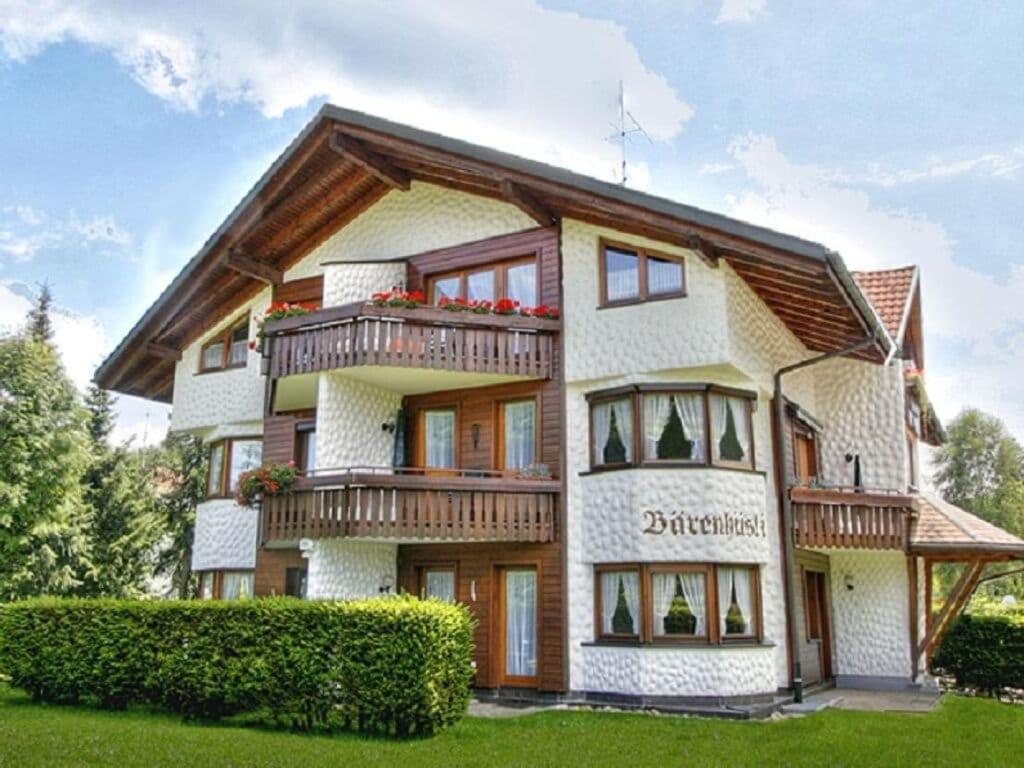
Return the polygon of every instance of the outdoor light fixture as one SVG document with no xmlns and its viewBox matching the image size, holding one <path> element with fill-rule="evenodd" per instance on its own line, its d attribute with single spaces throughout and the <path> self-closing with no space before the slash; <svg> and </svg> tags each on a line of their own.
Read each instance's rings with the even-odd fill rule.
<svg viewBox="0 0 1024 768">
<path fill-rule="evenodd" d="M 396 422 L 384 422 L 381 426 L 382 431 L 386 433 L 394 433 L 396 429 Z"/>
<path fill-rule="evenodd" d="M 476 602 L 477 598 L 476 587 L 476 580 L 472 578 L 470 586 L 470 597 L 472 602 Z"/>
<path fill-rule="evenodd" d="M 854 580 L 852 574 L 845 574 L 844 579 L 844 585 L 848 591 L 854 591 Z"/>
<path fill-rule="evenodd" d="M 387 594 L 391 592 L 393 585 L 393 576 L 389 573 L 382 574 L 379 590 L 379 594 Z"/>
<path fill-rule="evenodd" d="M 471 428 L 472 444 L 474 449 L 478 449 L 479 445 L 481 426 L 479 423 L 474 423 Z"/>
</svg>

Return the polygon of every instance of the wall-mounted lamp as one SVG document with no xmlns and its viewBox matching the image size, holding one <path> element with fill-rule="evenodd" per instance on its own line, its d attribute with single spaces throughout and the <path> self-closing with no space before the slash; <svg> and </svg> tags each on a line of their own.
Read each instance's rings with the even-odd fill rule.
<svg viewBox="0 0 1024 768">
<path fill-rule="evenodd" d="M 472 578 L 470 586 L 470 594 L 471 602 L 476 602 L 477 598 L 476 585 L 476 580 Z"/>
<path fill-rule="evenodd" d="M 394 433 L 396 429 L 396 422 L 384 422 L 381 426 L 382 431 L 386 433 Z"/>
<path fill-rule="evenodd" d="M 394 580 L 392 575 L 389 573 L 384 573 L 381 578 L 379 589 L 379 594 L 389 594 L 392 589 Z"/>
<path fill-rule="evenodd" d="M 472 444 L 474 449 L 478 449 L 479 445 L 481 429 L 481 425 L 479 423 L 475 423 L 471 426 L 471 430 Z"/>
<path fill-rule="evenodd" d="M 853 576 L 850 574 L 844 574 L 844 585 L 848 591 L 853 591 L 855 586 Z"/>
</svg>

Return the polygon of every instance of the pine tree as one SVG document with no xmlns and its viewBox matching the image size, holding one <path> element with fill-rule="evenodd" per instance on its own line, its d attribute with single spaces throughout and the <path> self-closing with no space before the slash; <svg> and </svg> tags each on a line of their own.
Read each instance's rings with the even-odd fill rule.
<svg viewBox="0 0 1024 768">
<path fill-rule="evenodd" d="M 603 450 L 603 459 L 605 464 L 618 464 L 625 463 L 627 459 L 626 448 L 619 432 L 615 410 L 613 408 L 610 414 L 609 435 Z"/>
<path fill-rule="evenodd" d="M 626 598 L 624 583 L 620 576 L 616 607 L 612 617 L 612 629 L 615 634 L 619 634 L 630 635 L 635 634 L 634 620 L 629 610 Z"/>
<path fill-rule="evenodd" d="M 683 592 L 680 580 L 675 578 L 675 593 L 668 612 L 663 621 L 664 633 L 671 634 L 693 635 L 696 631 L 696 617 L 692 612 Z"/>
<path fill-rule="evenodd" d="M 678 459 L 689 460 L 692 456 L 693 441 L 688 439 L 676 408 L 674 406 L 670 408 L 668 420 L 658 441 L 656 449 L 658 459 Z"/>
<path fill-rule="evenodd" d="M 48 283 L 43 283 L 40 287 L 40 292 L 35 305 L 28 313 L 28 331 L 31 338 L 38 342 L 50 344 L 53 340 L 53 329 L 50 315 L 52 304 L 52 296 Z"/>
<path fill-rule="evenodd" d="M 184 599 L 194 596 L 196 587 L 191 570 L 192 543 L 195 524 L 196 508 L 205 496 L 205 482 L 208 456 L 201 439 L 185 434 L 170 434 L 157 452 L 155 463 L 157 474 L 155 479 L 158 489 L 158 507 L 165 533 L 164 545 L 159 555 L 156 570 L 158 574 L 170 577 L 173 596 Z"/>
<path fill-rule="evenodd" d="M 88 463 L 86 413 L 52 346 L 44 341 L 48 335 L 47 301 L 41 301 L 31 318 L 34 328 L 24 334 L 0 338 L 0 454 L 0 601 L 42 594 L 69 594 L 77 590 L 90 567 L 87 537 L 88 507 L 83 503 L 80 479 Z"/>
<path fill-rule="evenodd" d="M 726 420 L 725 429 L 722 437 L 719 442 L 719 454 L 722 459 L 729 461 L 743 461 L 745 457 L 745 453 L 743 448 L 738 439 L 737 430 L 732 409 L 727 402 L 726 407 Z"/>
</svg>

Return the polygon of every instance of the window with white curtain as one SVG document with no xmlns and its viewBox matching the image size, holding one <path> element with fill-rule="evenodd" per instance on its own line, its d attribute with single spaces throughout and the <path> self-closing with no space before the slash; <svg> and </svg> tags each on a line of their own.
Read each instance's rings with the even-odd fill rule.
<svg viewBox="0 0 1024 768">
<path fill-rule="evenodd" d="M 519 302 L 522 307 L 532 307 L 537 306 L 538 302 L 537 290 L 536 263 L 532 261 L 507 267 L 506 275 L 506 298 Z"/>
<path fill-rule="evenodd" d="M 654 638 L 681 637 L 705 637 L 707 633 L 707 578 L 704 572 L 682 570 L 663 572 L 655 571 L 651 572 L 652 630 Z"/>
<path fill-rule="evenodd" d="M 467 281 L 466 298 L 470 300 L 483 301 L 493 301 L 495 298 L 495 274 L 492 269 L 468 274 Z"/>
<path fill-rule="evenodd" d="M 607 570 L 600 573 L 599 609 L 600 621 L 599 635 L 624 638 L 639 637 L 641 630 L 640 595 L 640 582 L 639 573 L 635 570 Z"/>
<path fill-rule="evenodd" d="M 706 443 L 704 398 L 703 393 L 675 393 L 649 392 L 642 395 L 642 409 L 644 421 L 644 460 L 649 461 L 687 461 L 704 464 Z"/>
<path fill-rule="evenodd" d="M 601 272 L 601 294 L 599 298 L 601 306 L 612 306 L 685 296 L 685 263 L 683 257 L 653 252 L 645 248 L 602 242 L 599 260 Z"/>
<path fill-rule="evenodd" d="M 426 410 L 423 415 L 424 435 L 423 433 L 425 467 L 437 469 L 450 469 L 455 467 L 456 461 L 456 449 L 455 445 L 456 433 L 456 414 L 454 409 Z"/>
<path fill-rule="evenodd" d="M 200 590 L 200 598 L 204 600 L 211 600 L 215 598 L 215 571 L 206 571 L 201 573 Z"/>
<path fill-rule="evenodd" d="M 535 450 L 536 406 L 533 399 L 520 401 L 502 403 L 503 443 L 504 469 L 510 470 L 523 468 L 535 463 Z"/>
<path fill-rule="evenodd" d="M 592 441 L 594 465 L 616 465 L 631 464 L 633 460 L 633 398 L 625 397 L 594 404 L 592 411 L 592 422 L 593 430 Z"/>
<path fill-rule="evenodd" d="M 752 570 L 748 568 L 719 567 L 717 572 L 718 584 L 718 601 L 720 632 L 723 637 L 736 636 L 748 636 L 754 634 L 754 625 L 755 607 Z"/>
<path fill-rule="evenodd" d="M 208 469 L 207 496 L 213 497 L 222 494 L 222 489 L 224 466 L 224 460 L 227 442 L 222 441 L 212 445 L 210 449 Z"/>
<path fill-rule="evenodd" d="M 612 303 L 631 300 L 640 298 L 640 256 L 636 253 L 609 246 L 604 250 L 605 303 Z"/>
<path fill-rule="evenodd" d="M 260 466 L 262 454 L 262 439 L 249 439 L 245 440 L 231 440 L 230 457 L 230 462 L 227 491 L 234 492 L 238 485 L 239 479 L 242 473 Z"/>
<path fill-rule="evenodd" d="M 675 294 L 681 292 L 683 288 L 683 265 L 679 261 L 649 256 L 646 261 L 647 271 L 647 292 L 649 296 L 655 296 L 667 294 Z"/>
<path fill-rule="evenodd" d="M 423 570 L 423 593 L 425 598 L 433 598 L 452 603 L 455 602 L 455 571 L 451 568 L 429 568 Z"/>
<path fill-rule="evenodd" d="M 227 600 L 246 599 L 253 597 L 254 575 L 252 571 L 223 571 L 221 581 L 221 599 Z"/>
<path fill-rule="evenodd" d="M 712 424 L 712 449 L 714 462 L 749 466 L 753 466 L 753 461 L 750 424 L 750 400 L 746 398 L 712 393 L 710 399 L 710 405 Z"/>
</svg>

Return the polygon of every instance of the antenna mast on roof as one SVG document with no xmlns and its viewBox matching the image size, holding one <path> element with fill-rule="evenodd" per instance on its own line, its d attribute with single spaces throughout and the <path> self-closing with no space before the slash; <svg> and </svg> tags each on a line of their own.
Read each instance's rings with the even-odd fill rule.
<svg viewBox="0 0 1024 768">
<path fill-rule="evenodd" d="M 618 124 L 612 123 L 614 133 L 607 137 L 608 141 L 618 142 L 620 147 L 620 164 L 619 184 L 625 186 L 628 180 L 627 152 L 627 140 L 631 135 L 639 133 L 650 142 L 653 143 L 650 137 L 632 114 L 625 108 L 624 85 L 620 79 L 618 95 Z"/>
</svg>

